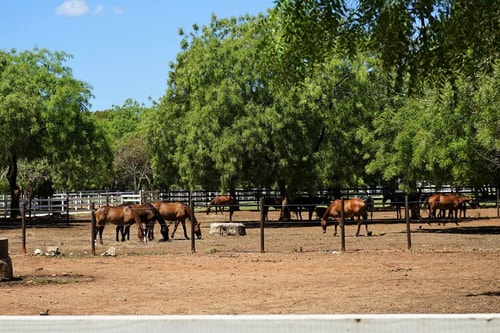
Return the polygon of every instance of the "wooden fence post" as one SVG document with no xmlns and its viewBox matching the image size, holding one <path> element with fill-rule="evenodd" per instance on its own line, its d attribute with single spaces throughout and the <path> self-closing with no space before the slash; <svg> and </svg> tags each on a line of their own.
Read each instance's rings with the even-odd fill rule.
<svg viewBox="0 0 500 333">
<path fill-rule="evenodd" d="M 345 228 L 344 209 L 344 198 L 341 198 L 341 221 L 340 225 L 341 241 L 341 250 L 342 252 L 346 252 L 345 239 Z"/>
<path fill-rule="evenodd" d="M 265 211 L 264 202 L 264 198 L 262 198 L 261 197 L 259 206 L 260 210 L 260 251 L 261 253 L 265 253 L 264 231 Z"/>
<path fill-rule="evenodd" d="M 25 218 L 26 212 L 26 202 L 23 202 L 22 207 L 21 215 L 22 219 L 22 243 L 21 254 L 25 255 L 26 253 L 26 216 Z"/>
<path fill-rule="evenodd" d="M 95 246 L 96 238 L 95 232 L 96 230 L 96 222 L 95 209 L 95 205 L 93 202 L 91 205 L 91 253 L 94 257 L 96 254 Z"/>
<path fill-rule="evenodd" d="M 192 197 L 192 193 L 190 190 L 189 195 L 189 201 L 191 213 L 190 217 L 191 225 L 191 252 L 194 253 L 196 252 L 195 242 L 194 223 L 194 202 Z"/>
<path fill-rule="evenodd" d="M 410 225 L 409 212 L 409 199 L 408 194 L 405 194 L 405 217 L 406 221 L 407 237 L 408 250 L 411 250 L 412 248 L 411 235 Z"/>
</svg>

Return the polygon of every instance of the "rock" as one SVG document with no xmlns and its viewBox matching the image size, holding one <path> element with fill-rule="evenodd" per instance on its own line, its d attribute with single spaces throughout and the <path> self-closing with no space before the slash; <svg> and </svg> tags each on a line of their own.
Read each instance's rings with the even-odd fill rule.
<svg viewBox="0 0 500 333">
<path fill-rule="evenodd" d="M 116 249 L 115 247 L 112 247 L 108 248 L 105 252 L 100 255 L 104 256 L 116 256 Z"/>
<path fill-rule="evenodd" d="M 48 246 L 47 249 L 47 255 L 49 256 L 53 256 L 60 255 L 61 253 L 60 249 L 56 246 Z"/>
<path fill-rule="evenodd" d="M 211 235 L 230 236 L 242 236 L 246 235 L 246 229 L 244 224 L 240 223 L 211 223 L 210 226 L 209 234 Z"/>
</svg>

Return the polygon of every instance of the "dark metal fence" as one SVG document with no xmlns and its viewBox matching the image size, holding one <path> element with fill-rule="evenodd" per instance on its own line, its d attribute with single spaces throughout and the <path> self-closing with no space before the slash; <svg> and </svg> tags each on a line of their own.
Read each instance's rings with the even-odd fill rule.
<svg viewBox="0 0 500 333">
<path fill-rule="evenodd" d="M 52 198 L 33 198 L 30 202 L 26 202 L 27 210 L 25 214 L 32 217 L 59 214 L 77 214 L 81 213 L 88 214 L 93 204 L 97 207 L 105 205 L 117 205 L 125 203 L 139 203 L 150 202 L 159 200 L 172 202 L 177 201 L 190 205 L 190 193 L 194 204 L 195 208 L 207 207 L 208 203 L 217 195 L 226 194 L 210 190 L 200 190 L 191 192 L 183 190 L 172 190 L 170 191 L 143 191 L 139 192 L 127 191 L 122 192 L 100 191 L 85 191 L 62 193 L 56 193 Z M 369 196 L 373 199 L 374 207 L 377 210 L 388 208 L 390 203 L 383 203 L 384 188 L 378 187 L 376 188 L 351 188 L 331 190 L 322 190 L 310 194 L 306 192 L 297 192 L 296 196 L 311 196 L 325 197 L 331 200 L 341 197 L 346 198 Z M 275 189 L 236 189 L 235 195 L 239 208 L 249 210 L 259 210 L 259 203 L 261 198 L 266 197 L 280 198 L 280 192 Z M 459 192 L 465 195 L 477 197 L 480 192 L 482 197 L 491 197 L 494 203 L 497 191 L 495 187 L 489 187 L 483 188 L 479 191 L 472 188 L 460 188 L 444 187 L 438 188 L 430 186 L 420 188 L 422 194 Z M 7 218 L 10 212 L 10 195 L 0 195 L 0 216 Z"/>
</svg>

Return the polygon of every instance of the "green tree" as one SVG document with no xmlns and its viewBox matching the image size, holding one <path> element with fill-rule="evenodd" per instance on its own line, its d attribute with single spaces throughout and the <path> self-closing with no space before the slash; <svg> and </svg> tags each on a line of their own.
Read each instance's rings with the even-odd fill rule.
<svg viewBox="0 0 500 333">
<path fill-rule="evenodd" d="M 175 184 L 175 172 L 181 176 L 177 184 L 188 187 L 218 188 L 223 191 L 239 186 L 278 186 L 283 195 L 292 195 L 295 190 L 313 190 L 321 186 L 362 182 L 363 151 L 356 133 L 362 126 L 369 127 L 373 105 L 373 85 L 369 85 L 369 68 L 362 57 L 351 62 L 332 51 L 332 55 L 315 65 L 305 65 L 301 70 L 303 75 L 295 75 L 286 67 L 296 60 L 280 51 L 279 44 L 281 34 L 279 16 L 267 16 L 220 19 L 213 17 L 209 26 L 197 28 L 182 40 L 183 51 L 178 54 L 176 62 L 172 64 L 166 93 L 160 104 L 157 117 L 147 117 L 155 121 L 149 141 L 155 152 L 154 164 L 155 170 L 164 169 Z M 347 147 L 358 147 L 348 153 Z"/>
<path fill-rule="evenodd" d="M 224 191 L 244 181 L 246 177 L 244 172 L 249 166 L 243 164 L 247 160 L 258 161 L 248 155 L 253 153 L 246 143 L 247 132 L 243 133 L 250 126 L 247 121 L 248 112 L 256 113 L 268 97 L 267 90 L 268 79 L 262 76 L 262 71 L 258 64 L 262 60 L 258 53 L 254 53 L 263 38 L 257 28 L 262 27 L 263 17 L 255 18 L 247 16 L 239 18 L 219 19 L 213 16 L 210 25 L 202 27 L 200 37 L 198 27 L 181 41 L 182 52 L 178 54 L 176 62 L 171 64 L 167 91 L 159 106 L 158 130 L 153 130 L 152 144 L 157 155 L 154 166 L 156 170 L 162 168 L 172 177 L 177 171 L 180 177 L 172 178 L 166 181 L 169 185 L 176 184 L 190 188 L 197 186 L 208 188 L 219 188 Z"/>
<path fill-rule="evenodd" d="M 113 105 L 112 109 L 96 112 L 95 115 L 97 121 L 104 131 L 113 151 L 113 171 L 110 175 L 109 186 L 115 189 L 130 189 L 139 190 L 142 188 L 152 189 L 153 185 L 153 173 L 150 161 L 150 150 L 147 144 L 147 133 L 151 130 L 149 126 L 152 120 L 147 118 L 155 115 L 157 107 L 155 102 L 151 109 L 131 99 L 127 99 L 122 106 Z"/>
<path fill-rule="evenodd" d="M 414 190 L 416 184 L 423 180 L 435 183 L 476 184 L 494 179 L 498 161 L 498 151 L 495 144 L 498 137 L 498 94 L 494 92 L 498 85 L 495 60 L 499 58 L 499 29 L 500 3 L 493 1 L 471 1 L 412 0 L 391 2 L 370 0 L 363 0 L 350 4 L 346 1 L 326 0 L 285 0 L 276 2 L 284 33 L 283 39 L 290 42 L 289 52 L 297 59 L 316 59 L 331 51 L 333 45 L 350 59 L 361 52 L 370 53 L 376 79 L 386 86 L 385 94 L 378 96 L 378 107 L 373 108 L 373 124 L 357 133 L 363 141 L 368 173 L 381 176 L 382 181 L 390 183 L 399 181 L 406 190 Z"/>
<path fill-rule="evenodd" d="M 4 148 L 1 152 L 0 159 L 2 166 L 8 168 L 7 177 L 10 186 L 12 216 L 15 217 L 19 212 L 19 201 L 21 193 L 17 180 L 19 159 L 30 161 L 46 158 L 53 169 L 54 186 L 65 189 L 80 188 L 91 186 L 100 186 L 104 178 L 99 170 L 105 170 L 110 162 L 107 158 L 108 147 L 103 135 L 96 127 L 88 109 L 91 92 L 89 85 L 72 77 L 71 69 L 63 64 L 70 56 L 63 52 L 50 52 L 44 49 L 32 51 L 0 51 L 0 134 Z"/>
</svg>

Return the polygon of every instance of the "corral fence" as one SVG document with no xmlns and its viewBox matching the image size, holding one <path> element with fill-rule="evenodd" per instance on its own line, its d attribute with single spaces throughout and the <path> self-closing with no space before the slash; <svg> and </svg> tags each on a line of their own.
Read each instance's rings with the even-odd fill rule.
<svg viewBox="0 0 500 333">
<path fill-rule="evenodd" d="M 124 333 L 141 331 L 146 332 L 166 332 L 189 333 L 201 332 L 212 333 L 222 333 L 238 331 L 253 333 L 297 333 L 310 332 L 315 333 L 344 332 L 379 333 L 394 332 L 419 333 L 439 333 L 443 332 L 464 333 L 489 333 L 498 332 L 500 325 L 500 314 L 382 314 L 378 315 L 358 314 L 336 315 L 185 315 L 149 316 L 53 316 L 46 317 L 34 316 L 3 316 L 0 320 L 0 324 L 6 332 L 21 332 L 26 333 L 37 332 L 50 332 L 54 333 L 71 331 L 76 333 L 89 332 Z"/>
<path fill-rule="evenodd" d="M 172 202 L 177 201 L 190 205 L 190 198 L 196 208 L 206 208 L 209 202 L 217 195 L 222 195 L 218 191 L 200 190 L 191 192 L 184 190 L 172 190 L 170 191 L 142 191 L 138 192 L 130 191 L 117 192 L 105 191 L 86 191 L 57 193 L 48 198 L 35 198 L 23 201 L 21 206 L 26 208 L 24 215 L 29 218 L 43 216 L 65 216 L 69 218 L 69 214 L 89 214 L 93 206 L 114 205 L 151 202 L 159 200 Z M 321 190 L 311 195 L 331 200 L 340 196 L 346 199 L 356 197 L 364 197 L 369 196 L 373 199 L 374 209 L 379 210 L 390 209 L 390 203 L 383 203 L 384 188 L 351 188 L 336 190 Z M 238 209 L 253 210 L 259 210 L 260 199 L 264 197 L 280 197 L 279 191 L 275 189 L 237 189 L 235 193 Z M 494 187 L 483 187 L 478 196 L 478 190 L 471 188 L 456 188 L 447 186 L 438 188 L 431 186 L 420 188 L 422 194 L 459 192 L 465 195 L 474 197 L 478 202 L 487 197 L 492 203 L 496 202 L 496 207 L 499 207 L 498 189 Z M 7 218 L 10 212 L 10 195 L 0 195 L 0 217 Z M 307 192 L 297 192 L 297 196 L 309 197 Z"/>
</svg>

